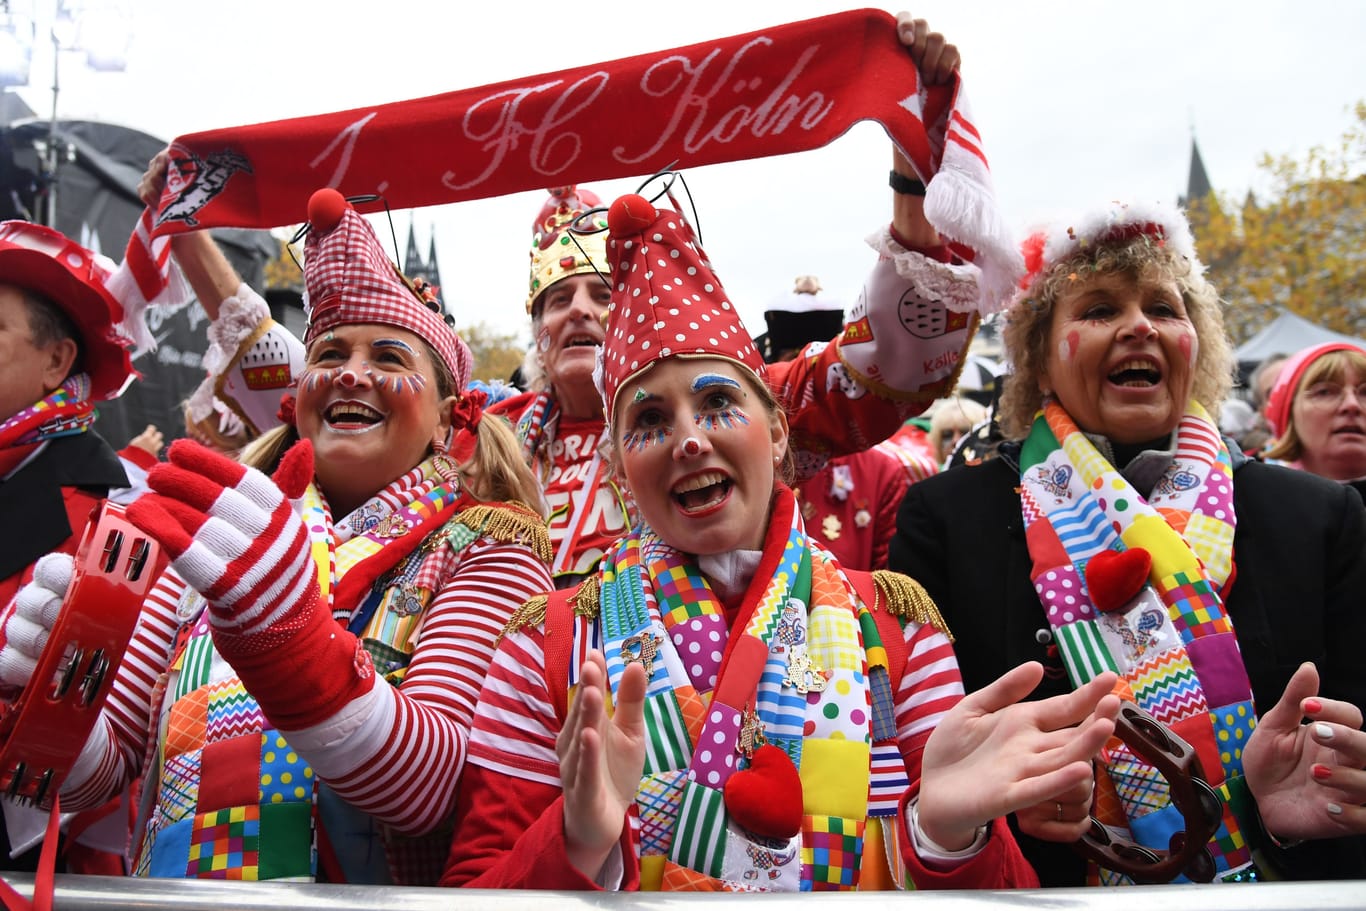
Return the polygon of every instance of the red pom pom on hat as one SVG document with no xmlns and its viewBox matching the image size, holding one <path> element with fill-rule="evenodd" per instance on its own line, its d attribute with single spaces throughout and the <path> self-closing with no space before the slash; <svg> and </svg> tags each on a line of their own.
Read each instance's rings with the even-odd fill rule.
<svg viewBox="0 0 1366 911">
<path fill-rule="evenodd" d="M 617 199 L 609 209 L 608 220 L 609 229 L 611 237 L 625 237 L 639 234 L 655 222 L 659 213 L 648 200 L 636 194 L 628 194 Z"/>
<path fill-rule="evenodd" d="M 340 192 L 333 188 L 323 188 L 314 192 L 309 200 L 307 210 L 309 223 L 317 231 L 324 234 L 331 232 L 341 220 L 350 204 Z"/>
</svg>

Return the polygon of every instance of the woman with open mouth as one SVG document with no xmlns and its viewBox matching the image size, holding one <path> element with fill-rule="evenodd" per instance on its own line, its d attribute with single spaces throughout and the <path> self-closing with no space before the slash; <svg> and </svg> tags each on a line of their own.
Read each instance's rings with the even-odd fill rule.
<svg viewBox="0 0 1366 911">
<path fill-rule="evenodd" d="M 1193 748 L 1205 780 L 1218 793 L 1214 833 L 1193 878 L 1240 882 L 1265 878 L 1346 878 L 1366 875 L 1366 735 L 1359 730 L 1366 701 L 1366 610 L 1366 512 L 1355 489 L 1249 459 L 1218 434 L 1218 407 L 1231 385 L 1233 362 L 1216 291 L 1206 279 L 1185 216 L 1168 206 L 1110 203 L 1061 221 L 1025 241 L 1027 276 L 1008 311 L 1004 339 L 1013 372 L 1005 381 L 1000 416 L 1008 438 L 993 461 L 936 476 L 911 487 L 901 509 L 888 565 L 919 578 L 959 636 L 956 647 L 969 693 L 1020 662 L 1042 660 L 1048 671 L 1036 699 L 1066 693 L 1099 675 L 1121 674 L 1121 692 Z M 1095 780 L 1016 814 L 1020 844 L 1046 886 L 1145 881 L 1145 863 L 1164 857 L 1187 825 L 1157 764 L 1130 744 L 1097 755 Z M 1128 864 L 1093 866 L 1069 845 L 1088 832 L 1092 813 L 1134 843 Z M 1347 424 L 1361 415 L 1360 374 L 1318 375 L 1330 414 Z"/>
<path fill-rule="evenodd" d="M 479 702 L 445 885 L 522 888 L 783 891 L 1030 886 L 1036 882 L 1000 816 L 1089 778 L 1089 757 L 1114 731 L 1113 676 L 1053 701 L 1018 705 L 1040 677 L 1039 664 L 1023 667 L 964 699 L 947 626 L 917 584 L 903 575 L 849 571 L 809 538 L 792 492 L 783 482 L 789 456 L 787 419 L 764 381 L 765 365 L 682 216 L 632 194 L 611 206 L 607 249 L 613 293 L 599 374 L 614 467 L 636 500 L 642 522 L 609 551 L 599 572 L 581 585 L 526 604 L 502 640 Z"/>
<path fill-rule="evenodd" d="M 1287 360 L 1268 397 L 1267 416 L 1276 438 L 1266 458 L 1353 486 L 1366 496 L 1366 348 L 1346 342 L 1329 342 L 1303 350 Z"/>
<path fill-rule="evenodd" d="M 494 637 L 518 606 L 550 585 L 544 518 L 523 503 L 538 503 L 538 489 L 507 423 L 481 415 L 482 395 L 467 391 L 471 352 L 445 321 L 438 301 L 422 295 L 390 264 L 369 224 L 334 190 L 322 190 L 310 202 L 305 278 L 310 305 L 304 370 L 280 409 L 283 425 L 259 439 L 243 465 L 187 440 L 148 476 L 152 491 L 128 510 L 133 521 L 163 543 L 173 566 L 153 588 L 101 719 L 61 793 L 63 809 L 95 806 L 140 773 L 145 801 L 134 844 L 135 874 L 150 876 L 432 884 L 439 873 L 475 699 L 493 652 Z"/>
</svg>

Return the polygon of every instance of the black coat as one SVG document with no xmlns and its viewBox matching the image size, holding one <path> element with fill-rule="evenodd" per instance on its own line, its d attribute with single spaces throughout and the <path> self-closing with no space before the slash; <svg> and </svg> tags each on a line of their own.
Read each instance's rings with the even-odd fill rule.
<svg viewBox="0 0 1366 911">
<path fill-rule="evenodd" d="M 1256 706 L 1264 712 L 1277 702 L 1292 674 L 1303 661 L 1314 661 L 1321 675 L 1321 694 L 1366 708 L 1366 509 L 1355 489 L 1294 470 L 1239 459 L 1234 465 L 1234 500 L 1237 523 L 1234 541 L 1235 578 L 1226 603 L 1250 678 Z M 889 548 L 889 567 L 919 580 L 936 602 L 956 640 L 955 648 L 967 692 L 977 690 L 1015 666 L 1032 659 L 1045 663 L 1046 677 L 1034 695 L 1040 699 L 1071 690 L 1059 659 L 1049 655 L 1046 616 L 1033 587 L 1019 496 L 1018 444 L 1005 444 L 999 458 L 974 466 L 955 468 L 911 486 L 898 514 L 897 533 Z M 1272 854 L 1286 874 L 1296 879 L 1366 877 L 1366 837 L 1314 842 Z M 1020 845 L 1045 885 L 1084 885 L 1085 862 L 1067 846 L 1021 836 Z"/>
</svg>

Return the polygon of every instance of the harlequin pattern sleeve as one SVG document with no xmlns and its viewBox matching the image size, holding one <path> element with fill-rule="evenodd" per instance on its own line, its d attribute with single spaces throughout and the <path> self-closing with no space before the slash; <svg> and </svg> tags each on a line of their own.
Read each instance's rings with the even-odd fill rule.
<svg viewBox="0 0 1366 911">
<path fill-rule="evenodd" d="M 546 567 L 526 546 L 500 543 L 486 538 L 470 546 L 453 575 L 427 609 L 411 663 L 400 687 L 378 686 L 345 705 L 335 707 L 323 721 L 300 730 L 284 731 L 291 745 L 311 763 L 318 776 L 354 806 L 409 835 L 428 832 L 448 817 L 455 800 L 455 787 L 465 764 L 466 739 L 483 679 L 493 657 L 495 638 L 516 607 L 551 585 Z M 336 673 L 352 673 L 349 657 L 346 666 Z M 312 654 L 305 642 L 294 646 Z"/>
</svg>

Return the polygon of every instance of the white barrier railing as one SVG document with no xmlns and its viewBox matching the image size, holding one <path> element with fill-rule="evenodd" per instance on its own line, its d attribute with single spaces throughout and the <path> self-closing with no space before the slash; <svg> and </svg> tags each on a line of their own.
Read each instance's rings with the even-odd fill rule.
<svg viewBox="0 0 1366 911">
<path fill-rule="evenodd" d="M 1366 880 L 1339 882 L 1267 883 L 1236 885 L 1182 885 L 1115 888 L 900 893 L 827 893 L 820 895 L 751 895 L 683 893 L 668 894 L 541 892 L 154 879 L 64 875 L 56 878 L 54 911 L 124 911 L 132 907 L 148 911 L 281 911 L 285 909 L 327 909 L 331 911 L 438 911 L 525 911 L 533 906 L 540 911 L 666 911 L 693 904 L 714 909 L 734 901 L 762 903 L 765 911 L 829 911 L 834 903 L 843 911 L 885 911 L 889 902 L 912 903 L 917 911 L 981 911 L 1013 907 L 1049 908 L 1058 911 L 1320 911 L 1366 908 Z M 24 895 L 31 894 L 32 875 L 8 873 L 4 877 Z"/>
</svg>

